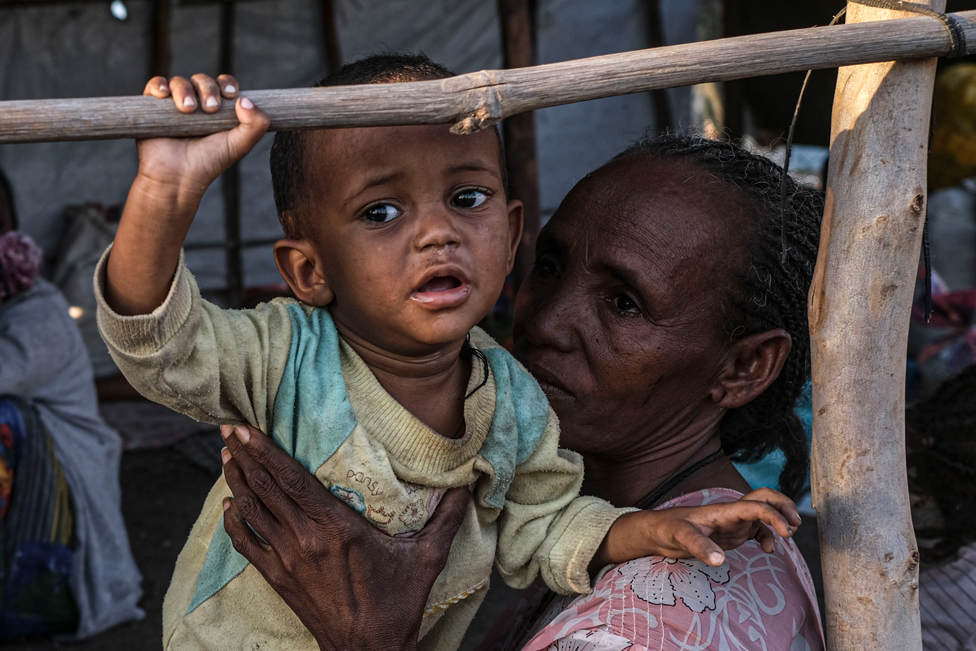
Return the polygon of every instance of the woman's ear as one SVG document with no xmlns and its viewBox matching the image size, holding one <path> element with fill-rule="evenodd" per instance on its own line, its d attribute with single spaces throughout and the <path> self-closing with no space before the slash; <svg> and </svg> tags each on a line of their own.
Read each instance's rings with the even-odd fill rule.
<svg viewBox="0 0 976 651">
<path fill-rule="evenodd" d="M 510 233 L 510 252 L 508 262 L 509 273 L 514 267 L 517 250 L 521 241 L 524 221 L 524 213 L 523 202 L 516 200 L 510 200 L 507 205 Z"/>
<path fill-rule="evenodd" d="M 712 388 L 711 395 L 713 401 L 725 409 L 734 409 L 749 403 L 765 391 L 778 377 L 787 359 L 792 347 L 792 338 L 784 329 L 774 329 L 745 337 L 735 342 L 728 351 L 723 367 Z"/>
<path fill-rule="evenodd" d="M 326 306 L 333 301 L 334 295 L 325 276 L 322 264 L 314 247 L 305 240 L 282 239 L 274 245 L 275 260 L 279 272 L 294 294 L 301 301 L 309 305 L 320 307 Z"/>
</svg>

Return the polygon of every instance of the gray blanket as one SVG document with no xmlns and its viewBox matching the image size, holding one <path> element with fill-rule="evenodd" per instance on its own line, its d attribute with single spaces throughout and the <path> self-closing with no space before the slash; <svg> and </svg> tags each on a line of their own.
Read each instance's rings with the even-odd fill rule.
<svg viewBox="0 0 976 651">
<path fill-rule="evenodd" d="M 141 577 L 133 559 L 122 517 L 119 472 L 122 445 L 119 435 L 105 424 L 99 415 L 91 364 L 77 327 L 68 312 L 68 305 L 58 290 L 42 279 L 30 291 L 0 305 L 0 393 L 18 396 L 34 405 L 54 441 L 55 451 L 73 495 L 77 543 L 73 561 L 72 586 L 80 617 L 75 639 L 87 638 L 122 622 L 145 617 L 137 603 L 141 596 Z"/>
</svg>

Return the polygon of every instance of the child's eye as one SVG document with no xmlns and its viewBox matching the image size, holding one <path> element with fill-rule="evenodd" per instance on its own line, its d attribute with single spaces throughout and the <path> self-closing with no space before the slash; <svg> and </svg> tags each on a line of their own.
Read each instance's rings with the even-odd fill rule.
<svg viewBox="0 0 976 651">
<path fill-rule="evenodd" d="M 377 204 L 367 208 L 363 213 L 363 217 L 368 221 L 376 223 L 385 223 L 397 218 L 402 214 L 401 211 L 391 204 Z"/>
<path fill-rule="evenodd" d="M 452 204 L 456 207 L 467 209 L 475 208 L 481 205 L 488 199 L 488 195 L 483 191 L 471 189 L 463 191 L 456 195 L 452 200 Z"/>
</svg>

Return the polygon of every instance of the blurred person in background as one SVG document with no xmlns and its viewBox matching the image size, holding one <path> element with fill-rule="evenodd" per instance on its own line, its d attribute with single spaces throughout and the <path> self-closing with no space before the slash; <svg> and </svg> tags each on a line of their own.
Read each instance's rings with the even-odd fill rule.
<svg viewBox="0 0 976 651">
<path fill-rule="evenodd" d="M 0 641 L 29 636 L 58 634 L 74 640 L 89 637 L 117 624 L 145 616 L 137 604 L 142 593 L 140 575 L 132 556 L 122 518 L 119 470 L 122 447 L 121 438 L 99 416 L 91 365 L 78 328 L 69 314 L 69 306 L 57 289 L 40 277 L 44 254 L 28 235 L 20 234 L 11 185 L 0 171 Z"/>
</svg>

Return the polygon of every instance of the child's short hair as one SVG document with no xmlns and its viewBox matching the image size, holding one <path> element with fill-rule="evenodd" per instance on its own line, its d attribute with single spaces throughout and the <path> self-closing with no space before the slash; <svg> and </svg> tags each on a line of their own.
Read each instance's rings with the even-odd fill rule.
<svg viewBox="0 0 976 651">
<path fill-rule="evenodd" d="M 306 131 L 285 131 L 275 134 L 270 161 L 274 198 L 280 222 L 286 238 L 299 239 L 304 235 L 300 222 L 307 195 L 307 184 L 305 158 Z M 387 53 L 367 57 L 345 65 L 315 83 L 312 87 L 322 87 L 436 80 L 456 76 L 454 71 L 433 61 L 423 54 Z M 507 176 L 501 138 L 496 126 L 503 183 L 507 185 Z"/>
</svg>

